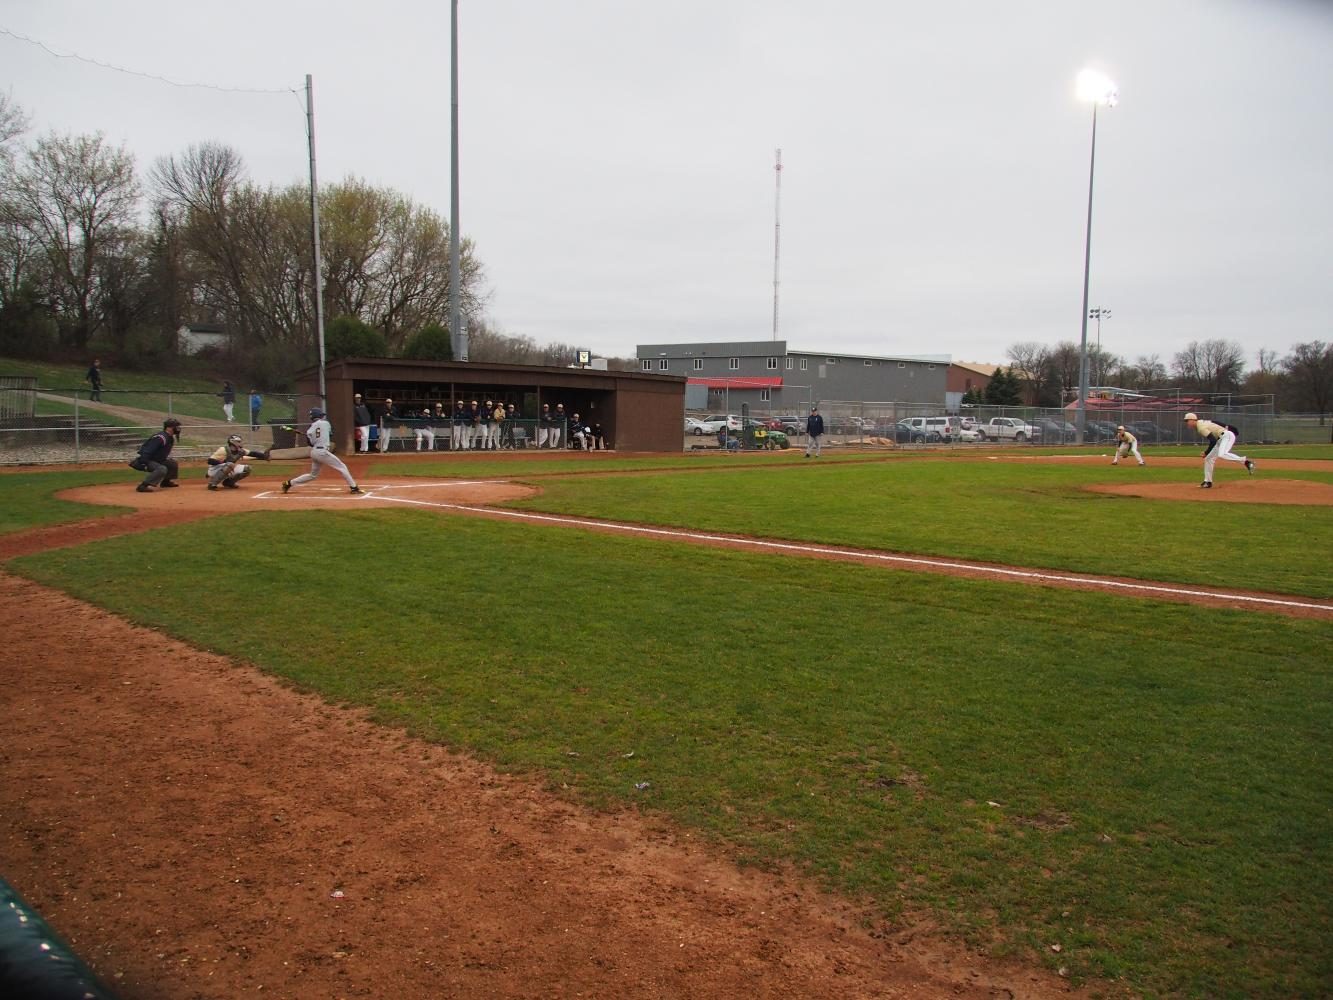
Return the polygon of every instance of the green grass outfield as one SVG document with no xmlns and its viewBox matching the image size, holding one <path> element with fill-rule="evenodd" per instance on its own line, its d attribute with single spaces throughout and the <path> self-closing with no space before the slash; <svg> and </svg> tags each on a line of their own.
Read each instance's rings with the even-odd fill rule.
<svg viewBox="0 0 1333 1000">
<path fill-rule="evenodd" d="M 1333 993 L 1328 943 L 1333 916 L 1333 627 L 1326 622 L 733 551 L 403 510 L 253 512 L 234 515 L 243 549 L 219 560 L 216 523 L 194 522 L 165 530 L 151 547 L 129 537 L 13 560 L 8 567 L 207 648 L 237 656 L 335 701 L 368 706 L 378 719 L 493 761 L 598 808 L 637 803 L 708 835 L 743 862 L 798 864 L 837 890 L 873 900 L 887 915 L 926 913 L 980 947 L 1068 967 L 1075 977 L 1105 977 L 1142 996 L 1310 997 Z M 1177 479 L 1184 470 L 1011 466 L 1005 462 L 899 461 L 863 463 L 719 463 L 692 474 L 537 479 L 545 494 L 525 507 L 925 552 L 959 546 L 958 521 L 1000 537 L 984 544 L 1030 554 L 1015 561 L 1151 558 L 1181 579 L 1210 574 L 1225 553 L 1211 529 L 1247 538 L 1249 570 L 1260 589 L 1312 592 L 1333 540 L 1325 509 L 1179 504 L 1077 496 L 1083 482 L 1143 473 Z M 286 630 L 219 628 L 253 621 L 259 607 L 266 622 L 308 621 L 300 633 L 335 637 L 308 647 Z M 0 510 L 21 492 L 42 496 L 42 475 L 0 475 Z M 346 611 L 373 593 L 376 612 L 354 622 Z M 469 584 L 466 613 L 440 581 Z M 1138 554 L 1123 525 L 1148 521 Z M 517 462 L 507 470 L 555 471 L 551 463 Z M 387 461 L 382 472 L 433 471 Z M 673 457 L 664 468 L 701 468 Z"/>
<path fill-rule="evenodd" d="M 543 490 L 539 497 L 512 506 L 557 513 L 1099 574 L 1326 597 L 1332 597 L 1333 508 L 1224 503 L 1192 504 L 1095 493 L 1084 488 L 1095 483 L 1176 482 L 1195 474 L 1183 468 L 1094 465 L 996 460 L 963 455 L 871 460 L 859 457 L 828 463 L 807 461 L 798 456 L 681 456 L 628 460 L 623 468 L 638 475 L 529 479 Z M 457 475 L 460 465 L 472 476 L 505 475 L 504 462 L 412 465 L 413 475 Z M 531 466 L 546 472 L 615 468 L 618 464 L 575 461 Z M 1333 464 L 1328 471 L 1281 471 L 1272 474 L 1333 484 Z M 666 472 L 712 470 L 708 475 L 670 475 Z M 1218 490 L 1236 477 L 1218 472 Z M 389 472 L 393 464 L 371 466 Z"/>
</svg>

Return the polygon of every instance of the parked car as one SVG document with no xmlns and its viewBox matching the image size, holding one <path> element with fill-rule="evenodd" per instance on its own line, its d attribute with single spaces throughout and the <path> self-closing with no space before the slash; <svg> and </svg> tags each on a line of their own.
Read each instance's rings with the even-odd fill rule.
<svg viewBox="0 0 1333 1000">
<path fill-rule="evenodd" d="M 979 442 L 985 440 L 978 424 L 974 422 L 970 425 L 965 427 L 961 427 L 958 432 L 958 439 L 960 442 L 971 443 Z"/>
<path fill-rule="evenodd" d="M 933 430 L 928 430 L 921 426 L 913 425 L 911 419 L 904 419 L 889 427 L 882 427 L 876 436 L 887 437 L 892 437 L 896 443 L 936 443 L 942 440 L 938 432 Z"/>
<path fill-rule="evenodd" d="M 985 440 L 1011 440 L 1017 442 L 1022 442 L 1041 439 L 1041 429 L 1019 418 L 1007 417 L 995 417 L 983 426 L 982 431 Z"/>
<path fill-rule="evenodd" d="M 961 429 L 961 418 L 954 416 L 931 416 L 906 418 L 905 422 L 916 430 L 920 430 L 927 440 L 935 440 L 950 442 L 956 439 Z"/>
<path fill-rule="evenodd" d="M 1084 436 L 1085 442 L 1108 442 L 1115 439 L 1118 425 L 1114 422 L 1088 419 L 1085 422 L 1085 431 Z"/>
<path fill-rule="evenodd" d="M 1051 418 L 1038 418 L 1032 423 L 1041 429 L 1042 442 L 1048 444 L 1069 443 L 1074 442 L 1077 438 L 1077 428 L 1071 423 Z"/>
<path fill-rule="evenodd" d="M 733 433 L 738 433 L 742 429 L 741 418 L 735 414 L 728 414 L 726 415 L 711 415 L 703 419 L 704 423 L 711 425 L 715 425 L 714 433 L 724 428 Z"/>
<path fill-rule="evenodd" d="M 701 430 L 691 430 L 691 433 L 707 435 L 713 435 L 727 427 L 727 421 L 726 417 L 721 417 L 709 416 L 696 421 Z"/>
<path fill-rule="evenodd" d="M 716 433 L 716 428 L 710 428 L 705 421 L 699 418 L 687 416 L 684 422 L 684 428 L 685 432 L 696 436 L 700 436 L 711 433 Z"/>
<path fill-rule="evenodd" d="M 1141 441 L 1158 443 L 1165 442 L 1174 442 L 1178 439 L 1175 431 L 1169 427 L 1157 424 L 1151 420 L 1134 421 L 1126 425 L 1127 429 L 1136 435 Z"/>
</svg>

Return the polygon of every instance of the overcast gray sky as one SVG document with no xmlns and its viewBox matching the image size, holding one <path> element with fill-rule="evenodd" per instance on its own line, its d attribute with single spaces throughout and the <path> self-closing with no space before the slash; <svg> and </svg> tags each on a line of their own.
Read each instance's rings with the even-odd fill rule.
<svg viewBox="0 0 1333 1000">
<path fill-rule="evenodd" d="M 1120 106 L 1098 114 L 1090 305 L 1112 310 L 1101 331 L 1102 347 L 1125 356 L 1171 356 L 1192 339 L 1235 339 L 1253 367 L 1258 350 L 1329 339 L 1333 302 L 1333 3 L 1317 0 L 933 0 L 675 0 L 464 0 L 460 5 L 461 224 L 486 268 L 491 319 L 503 331 L 629 357 L 638 343 L 771 339 L 774 301 L 775 148 L 782 148 L 779 335 L 795 348 L 881 355 L 944 353 L 961 360 L 1001 362 L 1012 342 L 1079 340 L 1092 111 L 1074 95 L 1076 73 L 1093 65 L 1118 82 Z M 144 174 L 156 159 L 208 140 L 234 146 L 258 183 L 298 183 L 306 177 L 304 74 L 313 74 L 320 181 L 357 176 L 449 215 L 449 2 L 385 0 L 372 4 L 243 0 L 204 6 L 172 0 L 0 0 L 0 29 L 40 41 L 51 51 L 0 32 L 0 86 L 32 115 L 35 132 L 102 133 L 133 152 Z M 240 91 L 179 86 L 62 57 L 76 55 L 139 73 Z"/>
</svg>

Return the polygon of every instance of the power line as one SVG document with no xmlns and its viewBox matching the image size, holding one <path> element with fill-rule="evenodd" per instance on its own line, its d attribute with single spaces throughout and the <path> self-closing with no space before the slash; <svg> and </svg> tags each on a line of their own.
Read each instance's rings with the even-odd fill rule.
<svg viewBox="0 0 1333 1000">
<path fill-rule="evenodd" d="M 179 88 L 205 89 L 228 93 L 271 94 L 297 94 L 296 88 L 267 89 L 240 87 L 227 87 L 204 83 L 193 83 L 176 81 L 159 75 L 128 69 L 77 54 L 58 52 L 43 42 L 0 27 L 0 34 L 36 46 L 55 58 L 72 60 L 120 73 L 164 83 Z"/>
</svg>

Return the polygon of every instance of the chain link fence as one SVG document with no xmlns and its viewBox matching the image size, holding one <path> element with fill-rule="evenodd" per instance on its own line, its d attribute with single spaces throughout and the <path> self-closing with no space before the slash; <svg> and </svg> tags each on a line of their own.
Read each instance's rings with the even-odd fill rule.
<svg viewBox="0 0 1333 1000">
<path fill-rule="evenodd" d="M 1067 408 L 965 406 L 951 413 L 942 405 L 892 402 L 821 400 L 818 405 L 825 424 L 825 444 L 871 447 L 939 445 L 963 446 L 1002 443 L 1030 446 L 1069 445 L 1077 442 L 1077 411 Z M 1271 403 L 1237 404 L 1221 397 L 1210 403 L 1143 400 L 1116 405 L 1106 400 L 1090 401 L 1086 413 L 1084 441 L 1090 444 L 1110 443 L 1123 425 L 1145 445 L 1197 445 L 1198 437 L 1183 421 L 1187 412 L 1239 428 L 1239 440 L 1246 443 L 1333 443 L 1333 417 L 1327 414 L 1275 414 Z M 717 430 L 719 437 L 738 437 L 746 448 L 748 426 L 757 425 L 803 440 L 806 415 L 782 410 L 750 407 L 746 412 L 730 415 L 729 430 Z M 685 448 L 712 447 L 701 442 L 697 427 L 686 430 Z M 693 412 L 688 417 L 722 419 L 728 415 Z"/>
<path fill-rule="evenodd" d="M 249 448 L 288 447 L 300 399 L 290 394 L 260 394 L 258 410 L 252 411 L 248 393 L 237 393 L 233 421 L 226 420 L 216 392 L 161 390 L 115 390 L 103 388 L 95 394 L 85 389 L 44 388 L 29 376 L 0 376 L 0 465 L 56 464 L 128 461 L 147 437 L 161 429 L 163 421 L 172 416 L 182 422 L 182 435 L 172 455 L 187 459 L 204 457 L 220 446 L 231 433 L 240 434 Z"/>
</svg>

